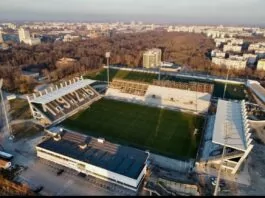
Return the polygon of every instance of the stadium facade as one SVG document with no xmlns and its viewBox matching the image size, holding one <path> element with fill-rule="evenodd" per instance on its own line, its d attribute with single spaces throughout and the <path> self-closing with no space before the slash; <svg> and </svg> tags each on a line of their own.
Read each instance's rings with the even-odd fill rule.
<svg viewBox="0 0 265 198">
<path fill-rule="evenodd" d="M 96 90 L 89 86 L 96 81 L 92 80 L 77 77 L 71 80 L 60 83 L 60 85 L 53 86 L 41 91 L 34 93 L 30 96 L 28 96 L 28 100 L 32 115 L 38 121 L 45 126 L 53 124 L 58 123 L 71 116 L 79 111 L 88 107 L 92 103 L 97 100 L 101 98 L 100 94 L 98 94 Z"/>
<path fill-rule="evenodd" d="M 98 139 L 70 131 L 63 130 L 61 133 L 43 141 L 36 146 L 37 154 L 38 157 L 42 158 L 72 169 L 87 175 L 91 175 L 100 179 L 117 184 L 132 190 L 137 191 L 146 173 L 147 164 L 149 156 L 149 153 L 136 149 L 111 143 L 100 138 Z"/>
</svg>

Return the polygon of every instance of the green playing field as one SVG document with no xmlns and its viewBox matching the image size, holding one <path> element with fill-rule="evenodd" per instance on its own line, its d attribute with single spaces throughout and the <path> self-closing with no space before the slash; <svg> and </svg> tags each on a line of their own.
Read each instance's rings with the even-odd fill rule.
<svg viewBox="0 0 265 198">
<path fill-rule="evenodd" d="M 106 99 L 102 99 L 94 103 L 88 109 L 73 116 L 62 123 L 65 127 L 79 132 L 84 133 L 98 137 L 105 137 L 106 139 L 114 142 L 149 150 L 153 152 L 171 157 L 195 158 L 198 145 L 200 139 L 202 126 L 204 121 L 203 117 L 180 112 L 135 104 Z M 194 135 L 195 128 L 198 128 L 198 134 Z"/>
</svg>

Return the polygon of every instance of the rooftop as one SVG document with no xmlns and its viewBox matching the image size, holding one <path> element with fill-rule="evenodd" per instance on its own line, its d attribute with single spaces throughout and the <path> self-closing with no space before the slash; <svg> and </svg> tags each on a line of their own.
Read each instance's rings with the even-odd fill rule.
<svg viewBox="0 0 265 198">
<path fill-rule="evenodd" d="M 62 140 L 56 141 L 52 138 L 48 139 L 37 145 L 37 147 L 45 149 L 83 162 L 88 163 L 93 165 L 134 179 L 137 179 L 143 168 L 147 159 L 148 155 L 146 152 L 133 148 L 119 145 L 106 141 L 103 143 L 98 142 L 96 138 L 89 136 L 84 135 L 77 133 L 67 131 L 62 134 Z M 78 146 L 83 145 L 87 143 L 87 147 L 83 149 Z"/>
<path fill-rule="evenodd" d="M 247 141 L 246 134 L 248 133 L 247 120 L 245 116 L 245 106 L 244 101 L 240 102 L 237 102 L 227 101 L 219 99 L 218 101 L 216 117 L 214 125 L 212 141 L 217 144 L 223 145 L 226 144 L 226 146 L 239 150 L 245 151 L 247 149 L 247 145 L 248 139 Z"/>
<path fill-rule="evenodd" d="M 265 91 L 264 87 L 261 86 L 259 82 L 251 80 L 248 80 L 247 84 L 250 89 L 261 99 L 264 104 L 265 102 Z"/>
<path fill-rule="evenodd" d="M 67 94 L 73 92 L 77 90 L 86 87 L 96 81 L 94 80 L 86 79 L 82 79 L 67 85 L 63 87 L 59 87 L 58 85 L 58 89 L 56 89 L 46 94 L 41 95 L 31 99 L 30 101 L 33 103 L 45 104 L 50 102 Z"/>
</svg>

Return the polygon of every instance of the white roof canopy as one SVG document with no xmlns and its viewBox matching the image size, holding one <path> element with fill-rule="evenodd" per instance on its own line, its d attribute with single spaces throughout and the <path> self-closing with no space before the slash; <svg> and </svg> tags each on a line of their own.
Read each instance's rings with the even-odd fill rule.
<svg viewBox="0 0 265 198">
<path fill-rule="evenodd" d="M 61 87 L 59 85 L 57 90 L 55 87 L 53 91 L 50 91 L 46 94 L 42 93 L 44 94 L 40 96 L 38 96 L 30 100 L 33 103 L 47 104 L 48 103 L 69 93 L 73 92 L 77 90 L 85 87 L 88 85 L 89 85 L 96 81 L 95 80 L 85 79 L 83 80 L 79 80 L 70 84 L 69 83 L 65 86 Z M 65 84 L 65 83 L 66 82 L 62 83 Z"/>
<path fill-rule="evenodd" d="M 247 136 L 249 130 L 248 127 L 246 116 L 245 104 L 244 101 L 240 102 L 234 102 L 218 99 L 217 111 L 214 125 L 212 142 L 222 145 L 226 144 L 227 147 L 230 147 L 239 150 L 245 151 L 247 148 L 247 144 L 249 137 L 247 140 L 246 138 L 246 134 Z"/>
</svg>

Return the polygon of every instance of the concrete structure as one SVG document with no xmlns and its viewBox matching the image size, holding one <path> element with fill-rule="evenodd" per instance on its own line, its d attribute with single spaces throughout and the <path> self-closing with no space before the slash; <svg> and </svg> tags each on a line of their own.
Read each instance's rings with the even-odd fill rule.
<svg viewBox="0 0 265 198">
<path fill-rule="evenodd" d="M 251 135 L 249 132 L 249 126 L 246 113 L 245 102 L 243 101 L 238 102 L 228 101 L 223 100 L 219 99 L 218 101 L 216 114 L 212 121 L 208 120 L 208 126 L 207 128 L 211 129 L 205 131 L 211 132 L 211 136 L 205 138 L 212 140 L 205 143 L 203 153 L 200 161 L 198 165 L 204 164 L 208 164 L 221 167 L 220 166 L 222 162 L 222 169 L 232 174 L 236 174 L 240 169 L 243 162 L 247 157 L 253 147 L 252 140 Z M 223 157 L 222 154 L 223 150 L 225 145 L 225 151 Z"/>
<path fill-rule="evenodd" d="M 91 175 L 100 179 L 117 184 L 132 190 L 137 191 L 146 173 L 147 163 L 149 153 L 136 149 L 111 143 L 100 138 L 96 139 L 96 138 L 72 132 L 68 131 L 63 131 L 61 134 L 45 140 L 37 145 L 36 148 L 38 157 L 42 158 L 72 169 L 87 175 Z"/>
<path fill-rule="evenodd" d="M 161 49 L 154 48 L 149 50 L 145 52 L 144 51 L 143 58 L 143 67 L 146 68 L 151 68 L 160 67 L 161 65 L 161 58 L 162 54 Z"/>
<path fill-rule="evenodd" d="M 265 59 L 260 59 L 258 62 L 257 66 L 257 70 L 265 70 Z"/>
<path fill-rule="evenodd" d="M 60 83 L 60 85 L 53 86 L 46 89 L 33 94 L 33 95 L 27 97 L 32 114 L 34 118 L 44 125 L 49 125 L 53 123 L 57 123 L 76 113 L 80 110 L 86 108 L 93 102 L 101 98 L 101 96 L 90 86 L 95 80 L 84 79 L 81 77 L 79 78 L 75 78 L 66 82 Z"/>
</svg>

